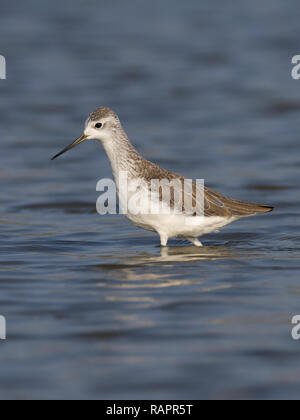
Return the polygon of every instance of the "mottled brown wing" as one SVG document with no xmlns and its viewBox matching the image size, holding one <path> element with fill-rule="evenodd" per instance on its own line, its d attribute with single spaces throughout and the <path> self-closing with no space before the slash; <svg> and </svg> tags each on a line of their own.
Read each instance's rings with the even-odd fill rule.
<svg viewBox="0 0 300 420">
<path fill-rule="evenodd" d="M 196 186 L 196 181 L 193 184 L 193 205 L 196 209 L 196 214 L 203 214 L 207 217 L 217 216 L 222 217 L 245 217 L 262 213 L 271 212 L 274 208 L 274 207 L 253 203 L 246 202 L 229 198 L 207 187 L 204 187 L 204 198 L 197 201 Z M 140 175 L 149 182 L 153 179 L 159 179 L 157 180 L 165 179 L 169 180 L 176 179 L 180 179 L 183 185 L 184 178 L 177 174 L 166 170 L 150 162 L 143 160 L 144 165 L 141 164 Z M 176 204 L 171 194 L 171 207 L 176 207 Z M 183 208 L 183 212 L 185 212 L 185 208 Z M 192 215 L 188 211 L 187 214 Z M 203 204 L 204 206 L 204 213 L 203 210 Z M 182 201 L 184 202 L 184 197 Z"/>
<path fill-rule="evenodd" d="M 273 211 L 274 207 L 253 203 L 243 201 L 229 198 L 220 194 L 213 190 L 205 187 L 205 216 L 237 217 L 245 217 L 257 214 L 261 214 Z"/>
<path fill-rule="evenodd" d="M 211 189 L 210 189 L 206 187 L 204 189 L 204 215 L 207 217 L 215 216 L 224 217 L 228 217 L 228 218 L 232 217 L 232 214 L 229 208 L 225 205 L 224 200 L 225 197 Z"/>
</svg>

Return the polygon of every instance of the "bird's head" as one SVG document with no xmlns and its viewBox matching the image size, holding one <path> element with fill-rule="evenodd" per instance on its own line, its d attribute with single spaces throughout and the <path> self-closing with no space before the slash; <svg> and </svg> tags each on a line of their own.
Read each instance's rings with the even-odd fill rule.
<svg viewBox="0 0 300 420">
<path fill-rule="evenodd" d="M 85 126 L 83 134 L 71 144 L 64 149 L 59 153 L 52 158 L 53 160 L 80 144 L 88 140 L 97 140 L 103 143 L 111 141 L 113 137 L 114 133 L 121 129 L 121 125 L 120 121 L 118 117 L 113 111 L 108 108 L 103 107 L 97 109 L 91 113 L 85 124 Z"/>
</svg>

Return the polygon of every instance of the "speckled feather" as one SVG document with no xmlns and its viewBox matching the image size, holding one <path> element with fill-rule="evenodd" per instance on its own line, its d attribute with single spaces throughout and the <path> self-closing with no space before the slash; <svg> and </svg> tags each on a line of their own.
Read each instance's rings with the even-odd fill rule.
<svg viewBox="0 0 300 420">
<path fill-rule="evenodd" d="M 107 118 L 112 117 L 114 124 L 112 128 L 112 132 L 115 140 L 114 160 L 118 161 L 118 170 L 128 170 L 132 177 L 143 179 L 150 184 L 151 180 L 160 180 L 164 179 L 171 181 L 176 179 L 182 181 L 182 186 L 185 178 L 173 172 L 162 168 L 155 164 L 142 158 L 136 151 L 122 128 L 119 118 L 116 113 L 106 107 L 101 107 L 92 112 L 87 121 L 97 121 Z M 204 188 L 204 215 L 207 217 L 213 217 L 215 216 L 229 218 L 239 218 L 272 211 L 274 207 L 232 199 L 221 194 L 207 187 Z M 203 203 L 196 203 L 196 184 L 194 181 L 193 186 L 193 206 L 199 205 L 203 205 Z M 171 194 L 171 207 L 174 207 L 174 194 Z M 161 190 L 160 197 L 163 195 Z M 203 209 L 199 209 L 201 213 Z"/>
<path fill-rule="evenodd" d="M 115 154 L 119 155 L 114 158 L 119 160 L 119 170 L 125 170 L 129 171 L 132 177 L 144 179 L 149 185 L 152 180 L 166 180 L 171 181 L 177 179 L 183 183 L 185 178 L 171 171 L 164 169 L 157 165 L 141 157 L 134 148 L 123 129 L 117 114 L 108 108 L 103 107 L 95 110 L 89 117 L 89 121 L 97 121 L 104 118 L 112 117 L 115 123 L 115 142 L 117 146 Z M 266 206 L 261 204 L 251 203 L 229 198 L 205 186 L 204 189 L 204 216 L 209 217 L 239 218 L 264 213 L 271 212 L 274 208 L 270 206 Z M 196 184 L 194 181 L 193 186 L 193 206 L 199 205 L 203 205 L 203 203 L 196 203 Z M 174 195 L 171 194 L 171 200 L 170 204 L 173 209 L 174 206 Z M 198 211 L 203 213 L 203 209 L 201 207 Z M 162 190 L 160 194 L 162 199 Z M 183 213 L 186 211 L 183 207 Z"/>
<path fill-rule="evenodd" d="M 110 109 L 106 107 L 101 107 L 99 108 L 98 108 L 89 115 L 88 121 L 97 121 L 103 118 L 112 117 L 114 117 L 119 123 L 120 121 L 116 113 L 115 113 Z"/>
<path fill-rule="evenodd" d="M 231 218 L 232 217 L 245 217 L 261 213 L 271 212 L 275 208 L 268 206 L 232 199 L 221 194 L 207 187 L 204 187 L 204 215 L 208 217 L 211 216 L 218 216 Z M 145 179 L 149 184 L 153 178 L 159 180 L 166 179 L 170 181 L 177 179 L 181 181 L 183 186 L 185 178 L 173 172 L 166 170 L 151 162 L 141 159 L 137 166 L 138 170 L 138 176 Z M 193 198 L 196 199 L 196 182 L 193 182 Z M 174 196 L 171 195 L 171 208 L 174 204 Z M 193 204 L 195 207 L 196 203 L 194 200 Z"/>
<path fill-rule="evenodd" d="M 149 188 L 140 187 L 142 195 L 140 201 L 144 207 L 144 212 L 127 211 L 126 215 L 131 222 L 142 229 L 153 231 L 159 234 L 162 246 L 167 246 L 169 238 L 186 238 L 196 246 L 203 246 L 197 238 L 209 233 L 218 231 L 230 223 L 240 218 L 272 211 L 273 207 L 236 200 L 224 196 L 209 188 L 200 186 L 201 190 L 195 181 L 191 187 L 190 180 L 187 192 L 185 178 L 173 172 L 164 169 L 140 156 L 131 143 L 125 132 L 117 115 L 108 108 L 99 108 L 91 113 L 85 125 L 84 134 L 52 159 L 54 159 L 86 140 L 91 139 L 100 141 L 106 152 L 110 162 L 117 187 L 120 203 L 126 207 L 132 199 L 120 181 L 122 172 L 126 172 L 129 181 L 144 180 Z M 156 197 L 160 199 L 163 209 L 157 213 L 149 212 L 147 205 L 151 188 L 152 181 L 163 181 L 173 181 L 169 188 L 170 198 L 162 183 L 160 187 L 158 197 L 156 188 L 160 186 L 156 182 L 152 203 L 156 204 Z M 169 212 L 169 207 L 177 211 Z M 188 194 L 188 199 L 185 203 L 186 194 Z M 94 122 L 101 123 L 99 126 Z"/>
</svg>

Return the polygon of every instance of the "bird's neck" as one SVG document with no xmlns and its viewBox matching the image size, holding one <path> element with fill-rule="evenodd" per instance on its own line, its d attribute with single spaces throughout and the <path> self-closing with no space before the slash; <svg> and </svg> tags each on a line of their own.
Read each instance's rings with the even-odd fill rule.
<svg viewBox="0 0 300 420">
<path fill-rule="evenodd" d="M 126 134 L 123 130 L 122 130 L 115 133 L 113 133 L 111 138 L 103 142 L 103 146 L 106 152 L 110 162 L 115 180 L 118 179 L 121 171 L 127 171 L 129 177 L 136 177 L 136 167 L 138 162 L 142 159 L 131 143 Z"/>
</svg>

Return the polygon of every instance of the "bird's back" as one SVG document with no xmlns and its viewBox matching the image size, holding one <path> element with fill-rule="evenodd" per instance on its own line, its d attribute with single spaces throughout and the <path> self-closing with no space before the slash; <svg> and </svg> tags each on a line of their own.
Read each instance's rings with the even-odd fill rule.
<svg viewBox="0 0 300 420">
<path fill-rule="evenodd" d="M 230 198 L 223 195 L 207 187 L 204 187 L 202 200 L 197 200 L 197 184 L 194 180 L 192 189 L 193 201 L 194 199 L 193 205 L 198 211 L 204 213 L 204 217 L 213 217 L 240 218 L 270 212 L 274 210 L 274 207 L 261 204 L 253 203 Z M 138 176 L 144 179 L 149 183 L 153 180 L 166 180 L 168 181 L 177 180 L 181 181 L 182 191 L 183 192 L 185 178 L 171 171 L 166 170 L 155 164 L 141 158 L 141 162 L 138 163 L 139 171 Z M 171 207 L 174 206 L 174 195 L 171 194 Z M 183 203 L 183 213 L 187 212 Z M 197 205 L 202 207 L 197 209 Z"/>
</svg>

